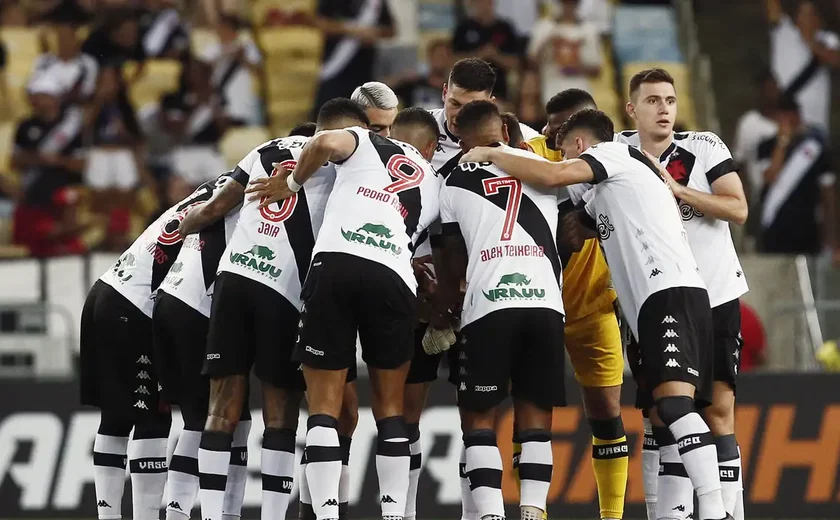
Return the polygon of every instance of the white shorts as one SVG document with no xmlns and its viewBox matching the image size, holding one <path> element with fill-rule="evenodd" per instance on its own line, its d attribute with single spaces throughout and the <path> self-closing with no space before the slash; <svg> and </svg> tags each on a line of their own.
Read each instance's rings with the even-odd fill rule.
<svg viewBox="0 0 840 520">
<path fill-rule="evenodd" d="M 111 188 L 116 188 L 122 190 L 130 190 L 136 186 L 139 179 L 134 155 L 131 150 L 125 149 L 92 148 L 88 153 L 85 174 L 84 172 L 85 183 L 96 191 Z"/>
<path fill-rule="evenodd" d="M 183 179 L 188 183 L 195 186 L 214 179 L 229 170 L 222 154 L 214 146 L 182 146 L 174 150 L 172 156 L 173 173 Z"/>
</svg>

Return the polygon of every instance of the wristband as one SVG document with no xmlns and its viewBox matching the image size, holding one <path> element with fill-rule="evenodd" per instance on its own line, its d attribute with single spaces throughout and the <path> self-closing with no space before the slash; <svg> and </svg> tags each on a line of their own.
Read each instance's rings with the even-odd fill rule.
<svg viewBox="0 0 840 520">
<path fill-rule="evenodd" d="M 296 193 L 301 189 L 302 185 L 297 183 L 294 179 L 293 174 L 290 173 L 286 178 L 286 182 L 288 187 L 292 192 Z"/>
</svg>

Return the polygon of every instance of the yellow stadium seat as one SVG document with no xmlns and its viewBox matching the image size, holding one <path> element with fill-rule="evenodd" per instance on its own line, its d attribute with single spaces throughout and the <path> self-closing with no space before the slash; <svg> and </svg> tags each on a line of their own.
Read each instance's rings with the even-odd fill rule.
<svg viewBox="0 0 840 520">
<path fill-rule="evenodd" d="M 312 102 L 302 102 L 298 100 L 289 101 L 285 100 L 273 100 L 268 105 L 268 111 L 273 126 L 290 128 L 304 121 L 310 120 L 312 106 Z"/>
<path fill-rule="evenodd" d="M 130 88 L 130 98 L 134 106 L 138 110 L 150 103 L 158 103 L 162 95 L 168 92 L 175 91 L 178 87 L 181 70 L 181 64 L 175 60 L 151 60 L 146 63 L 144 72 Z M 132 77 L 136 70 L 136 65 L 132 63 L 127 63 L 124 70 L 128 77 Z"/>
<path fill-rule="evenodd" d="M 26 91 L 34 63 L 30 62 L 12 61 L 9 65 L 6 72 L 6 78 L 9 95 L 9 105 L 12 110 L 12 117 L 16 119 L 20 119 L 28 116 L 32 110 L 28 100 L 28 96 Z"/>
<path fill-rule="evenodd" d="M 0 123 L 0 174 L 8 173 L 10 170 L 10 164 L 12 151 L 14 147 L 14 134 L 16 130 L 16 124 L 10 121 Z"/>
<path fill-rule="evenodd" d="M 229 167 L 233 168 L 244 157 L 255 147 L 271 139 L 271 136 L 268 129 L 264 127 L 239 127 L 228 130 L 223 137 L 220 143 L 220 149 Z"/>
<path fill-rule="evenodd" d="M 6 47 L 9 62 L 35 60 L 41 53 L 41 47 L 38 30 L 26 28 L 8 28 L 4 27 L 0 32 L 0 39 Z"/>
<path fill-rule="evenodd" d="M 323 46 L 323 34 L 315 28 L 295 26 L 296 27 L 270 28 L 261 30 L 258 34 L 258 42 L 268 60 L 278 56 L 293 58 L 305 58 L 320 60 Z"/>
<path fill-rule="evenodd" d="M 196 28 L 191 31 L 190 36 L 191 44 L 193 53 L 198 56 L 202 56 L 202 51 L 212 45 L 218 43 L 219 39 L 217 35 L 213 30 L 207 29 L 200 29 Z"/>
</svg>

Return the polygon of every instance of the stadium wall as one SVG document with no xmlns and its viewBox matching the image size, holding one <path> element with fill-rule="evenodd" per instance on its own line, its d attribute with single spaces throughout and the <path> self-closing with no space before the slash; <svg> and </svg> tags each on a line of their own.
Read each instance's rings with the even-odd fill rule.
<svg viewBox="0 0 840 520">
<path fill-rule="evenodd" d="M 737 428 L 744 462 L 748 516 L 755 518 L 840 518 L 840 376 L 834 374 L 744 376 L 738 390 Z M 0 518 L 88 518 L 95 513 L 91 452 L 98 421 L 98 412 L 78 407 L 78 388 L 76 382 L 40 382 L 0 381 Z M 459 455 L 460 430 L 451 386 L 441 381 L 434 386 L 421 427 L 424 450 L 424 466 L 420 484 L 419 514 L 425 518 L 453 518 L 460 514 L 457 464 Z M 568 381 L 572 405 L 555 411 L 553 448 L 556 468 L 550 491 L 550 517 L 587 518 L 597 514 L 596 488 L 589 458 L 589 429 L 581 410 L 575 382 Z M 367 406 L 369 399 L 366 380 L 359 381 L 363 409 L 351 453 L 352 484 L 351 501 L 354 518 L 378 518 L 374 458 L 375 424 Z M 628 518 L 644 518 L 640 457 L 642 424 L 640 415 L 630 406 L 635 386 L 627 382 L 624 393 L 624 419 L 632 452 L 628 490 Z M 248 467 L 252 471 L 247 491 L 245 518 L 257 518 L 260 495 L 259 471 L 262 422 L 255 402 Z M 503 492 L 515 518 L 517 491 L 510 475 L 511 445 L 501 442 L 506 468 Z M 506 413 L 500 440 L 509 439 L 513 417 Z M 130 495 L 127 490 L 123 514 L 130 518 Z M 298 457 L 304 441 L 304 428 L 299 428 Z M 176 417 L 173 439 L 180 427 L 180 419 Z M 305 425 L 305 411 L 300 424 Z"/>
</svg>

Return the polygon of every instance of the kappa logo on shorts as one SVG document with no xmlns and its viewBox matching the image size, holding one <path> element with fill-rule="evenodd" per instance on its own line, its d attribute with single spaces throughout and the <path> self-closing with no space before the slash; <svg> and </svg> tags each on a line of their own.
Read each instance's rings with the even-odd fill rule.
<svg viewBox="0 0 840 520">
<path fill-rule="evenodd" d="M 661 324 L 671 324 L 678 323 L 678 321 L 670 315 L 668 315 L 662 320 Z"/>
<path fill-rule="evenodd" d="M 148 410 L 148 408 L 144 401 L 140 400 L 138 400 L 133 406 L 133 407 L 144 410 Z"/>
<path fill-rule="evenodd" d="M 675 359 L 671 358 L 669 358 L 665 364 L 666 367 L 673 368 L 681 368 L 681 366 Z"/>
<path fill-rule="evenodd" d="M 466 386 L 464 382 L 461 382 L 459 386 L 459 391 L 466 391 Z"/>
<path fill-rule="evenodd" d="M 149 391 L 145 385 L 140 385 L 134 392 L 134 393 L 144 395 L 151 395 Z"/>
<path fill-rule="evenodd" d="M 664 350 L 664 353 L 675 353 L 680 352 L 678 348 L 672 343 L 669 343 Z"/>
<path fill-rule="evenodd" d="M 146 380 L 151 380 L 151 378 L 147 371 L 143 370 L 142 370 L 140 371 L 139 371 L 136 377 L 139 379 Z"/>
<path fill-rule="evenodd" d="M 324 351 L 316 349 L 310 346 L 305 346 L 305 351 L 314 355 L 319 356 L 324 356 Z"/>
<path fill-rule="evenodd" d="M 688 372 L 696 377 L 699 377 L 699 372 L 696 370 L 690 367 L 688 367 L 687 370 Z"/>
<path fill-rule="evenodd" d="M 144 355 L 142 355 L 137 359 L 136 363 L 141 364 L 148 365 L 152 364 L 152 363 L 148 356 Z"/>
<path fill-rule="evenodd" d="M 206 355 L 206 359 L 209 360 L 220 359 L 220 354 L 216 353 L 209 353 Z"/>
<path fill-rule="evenodd" d="M 663 336 L 663 338 L 677 338 L 680 336 L 672 329 L 667 329 Z"/>
</svg>

